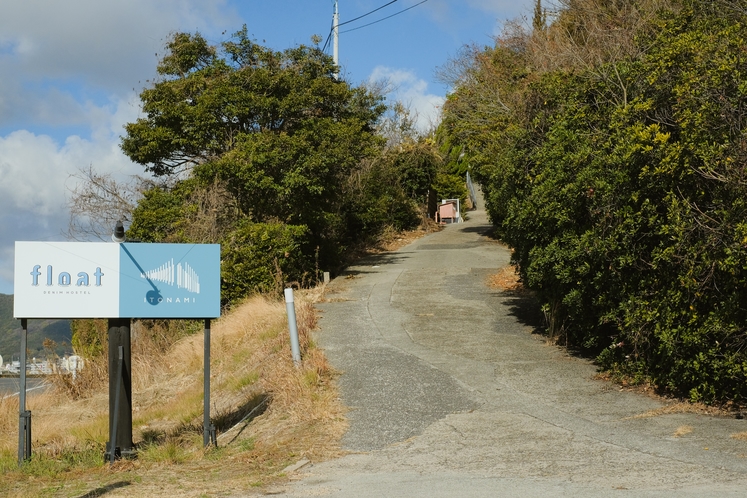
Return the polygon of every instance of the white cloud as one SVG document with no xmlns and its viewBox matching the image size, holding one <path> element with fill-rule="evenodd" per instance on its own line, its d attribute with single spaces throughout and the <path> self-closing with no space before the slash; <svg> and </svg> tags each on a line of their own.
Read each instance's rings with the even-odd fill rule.
<svg viewBox="0 0 747 498">
<path fill-rule="evenodd" d="M 436 126 L 440 120 L 441 109 L 445 100 L 443 96 L 436 95 L 428 93 L 428 84 L 425 80 L 418 78 L 414 72 L 406 70 L 377 66 L 369 77 L 369 81 L 373 83 L 382 81 L 386 81 L 391 89 L 389 100 L 402 102 L 406 106 L 417 112 L 418 117 L 416 125 L 421 132 L 425 132 Z"/>
<path fill-rule="evenodd" d="M 83 78 L 88 84 L 103 85 L 109 88 L 131 88 L 133 78 L 152 73 L 157 59 L 155 54 L 162 51 L 163 44 L 170 32 L 177 29 L 193 31 L 199 27 L 209 30 L 232 22 L 224 0 L 189 1 L 185 0 L 129 0 L 125 1 L 69 0 L 62 2 L 50 2 L 46 0 L 26 0 L 22 2 L 11 2 L 3 7 L 3 15 L 0 19 L 0 31 L 5 48 L 2 62 L 16 65 L 26 77 Z"/>
<path fill-rule="evenodd" d="M 41 216 L 46 216 L 58 211 L 65 202 L 65 185 L 69 175 L 78 169 L 93 165 L 98 171 L 130 173 L 140 172 L 142 168 L 135 166 L 119 149 L 118 144 L 121 127 L 126 121 L 134 118 L 126 103 L 120 102 L 110 108 L 105 108 L 87 105 L 85 111 L 86 121 L 91 125 L 92 139 L 86 139 L 76 135 L 68 136 L 61 145 L 48 135 L 38 135 L 26 130 L 15 131 L 0 140 L 0 210 L 4 212 L 11 210 L 21 210 Z"/>
<path fill-rule="evenodd" d="M 26 0 L 22 2 L 7 2 L 0 17 L 0 98 L 0 128 L 22 123 L 26 126 L 72 126 L 84 124 L 85 117 L 80 108 L 89 99 L 94 99 L 96 105 L 103 105 L 109 99 L 134 91 L 139 92 L 155 74 L 155 67 L 170 33 L 179 30 L 194 32 L 199 28 L 209 37 L 236 22 L 224 0 L 124 0 L 103 2 L 99 0 L 68 0 L 64 2 L 41 0 Z"/>
<path fill-rule="evenodd" d="M 46 216 L 59 209 L 61 203 L 64 199 L 64 194 L 59 191 L 64 182 L 66 173 L 62 166 L 64 154 L 59 154 L 57 146 L 51 138 L 46 136 L 36 136 L 24 130 L 11 133 L 7 138 L 0 138 L 0 177 L 3 181 L 0 185 L 0 210 L 6 212 L 22 210 L 40 216 Z"/>
<path fill-rule="evenodd" d="M 12 292 L 13 244 L 15 240 L 63 240 L 62 232 L 67 228 L 69 214 L 66 206 L 68 191 L 75 186 L 70 176 L 79 169 L 91 166 L 98 171 L 111 173 L 120 178 L 143 172 L 142 167 L 131 162 L 119 149 L 119 136 L 124 123 L 135 119 L 138 109 L 125 99 L 104 107 L 99 107 L 88 104 L 81 110 L 92 131 L 90 140 L 74 135 L 68 137 L 60 144 L 48 135 L 36 134 L 26 130 L 17 130 L 0 139 L 0 293 Z"/>
<path fill-rule="evenodd" d="M 68 0 L 64 1 L 26 0 L 22 2 L 4 2 L 0 20 L 0 127 L 4 130 L 0 137 L 0 293 L 12 292 L 14 240 L 61 240 L 68 221 L 66 195 L 71 185 L 70 175 L 80 168 L 91 166 L 98 171 L 126 175 L 142 173 L 143 169 L 129 161 L 118 148 L 123 123 L 134 121 L 140 110 L 136 95 L 155 74 L 155 68 L 169 34 L 175 31 L 200 31 L 208 38 L 228 27 L 235 28 L 236 14 L 225 0 L 116 0 Z"/>
</svg>

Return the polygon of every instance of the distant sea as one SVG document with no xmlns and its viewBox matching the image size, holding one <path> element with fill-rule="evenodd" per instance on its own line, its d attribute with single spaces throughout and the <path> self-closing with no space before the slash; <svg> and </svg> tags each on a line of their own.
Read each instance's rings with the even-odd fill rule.
<svg viewBox="0 0 747 498">
<path fill-rule="evenodd" d="M 0 397 L 10 394 L 18 393 L 20 390 L 20 378 L 16 377 L 0 377 Z M 27 393 L 31 394 L 37 391 L 41 391 L 40 386 L 45 385 L 46 379 L 42 378 L 27 378 Z"/>
</svg>

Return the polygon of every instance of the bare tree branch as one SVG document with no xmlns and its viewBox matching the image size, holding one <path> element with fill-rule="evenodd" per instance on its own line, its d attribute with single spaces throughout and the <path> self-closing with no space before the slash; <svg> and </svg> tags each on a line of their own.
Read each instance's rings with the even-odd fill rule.
<svg viewBox="0 0 747 498">
<path fill-rule="evenodd" d="M 119 182 L 113 178 L 111 174 L 99 173 L 90 166 L 86 168 L 81 168 L 69 177 L 68 181 L 73 183 L 72 187 L 68 187 L 69 194 L 67 203 L 70 214 L 68 229 L 63 233 L 68 239 L 77 240 L 89 240 L 93 239 L 106 240 L 111 236 L 112 230 L 117 221 L 131 221 L 133 212 L 143 192 L 154 185 L 152 181 L 139 176 L 133 176 L 129 181 Z"/>
</svg>

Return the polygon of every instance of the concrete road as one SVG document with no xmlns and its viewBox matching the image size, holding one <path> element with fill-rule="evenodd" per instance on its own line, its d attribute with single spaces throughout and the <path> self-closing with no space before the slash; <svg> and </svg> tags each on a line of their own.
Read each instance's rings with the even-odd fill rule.
<svg viewBox="0 0 747 498">
<path fill-rule="evenodd" d="M 349 407 L 350 428 L 342 443 L 352 453 L 338 460 L 305 466 L 296 473 L 296 480 L 280 491 L 280 496 L 379 497 L 541 497 L 552 496 L 595 497 L 710 497 L 747 496 L 747 442 L 731 436 L 747 430 L 747 421 L 683 413 L 640 416 L 667 406 L 666 402 L 595 379 L 596 369 L 589 361 L 569 356 L 539 335 L 536 305 L 528 298 L 487 287 L 486 278 L 509 261 L 509 251 L 483 235 L 490 228 L 483 211 L 473 212 L 470 221 L 425 237 L 399 251 L 363 261 L 332 282 L 317 338 L 334 367 L 343 372 L 340 381 L 343 402 Z"/>
</svg>

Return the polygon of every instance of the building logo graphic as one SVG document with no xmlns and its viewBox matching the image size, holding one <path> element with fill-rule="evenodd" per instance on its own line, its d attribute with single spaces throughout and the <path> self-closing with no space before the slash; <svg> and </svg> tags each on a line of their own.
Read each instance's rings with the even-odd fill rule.
<svg viewBox="0 0 747 498">
<path fill-rule="evenodd" d="M 161 282 L 171 286 L 175 286 L 179 289 L 184 289 L 190 292 L 200 294 L 200 285 L 199 276 L 193 268 L 187 263 L 178 262 L 175 266 L 173 258 L 171 260 L 152 270 L 141 272 L 141 278 L 151 281 Z"/>
</svg>

